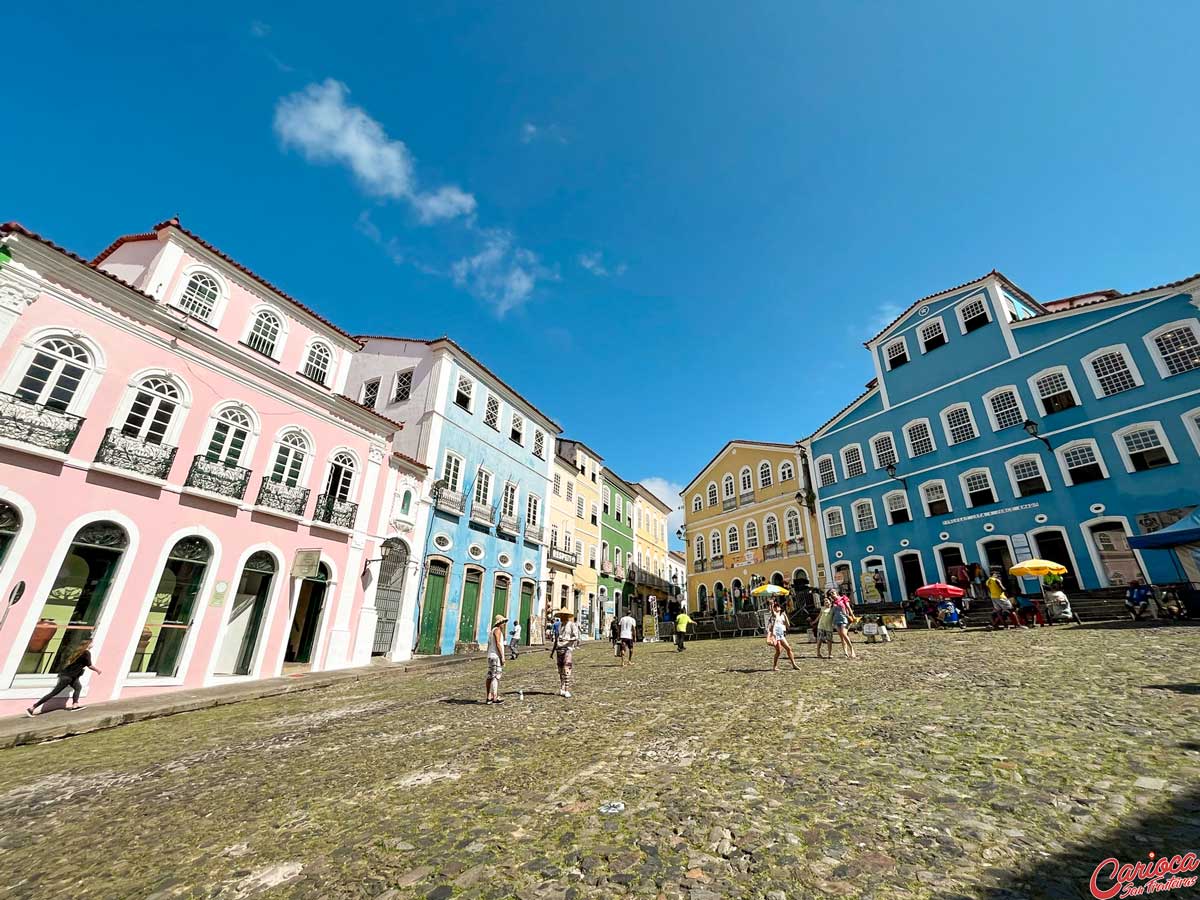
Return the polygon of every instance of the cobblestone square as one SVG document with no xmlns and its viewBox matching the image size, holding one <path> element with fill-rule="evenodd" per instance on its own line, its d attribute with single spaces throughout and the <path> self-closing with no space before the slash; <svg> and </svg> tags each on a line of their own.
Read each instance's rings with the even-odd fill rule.
<svg viewBox="0 0 1200 900">
<path fill-rule="evenodd" d="M 861 660 L 816 661 L 812 645 L 798 643 L 801 671 L 770 672 L 769 650 L 761 639 L 696 642 L 681 654 L 664 644 L 638 645 L 634 668 L 621 670 L 607 645 L 590 645 L 577 654 L 575 699 L 558 698 L 556 673 L 545 652 L 526 652 L 506 669 L 503 706 L 482 705 L 484 663 L 476 662 L 165 718 L 47 744 L 17 748 L 0 754 L 0 898 L 381 898 L 746 897 L 1088 897 L 1087 880 L 1100 860 L 1196 851 L 1200 829 L 1200 673 L 1196 628 L 1096 626 L 999 633 L 910 633 L 889 645 L 858 645 Z"/>
</svg>

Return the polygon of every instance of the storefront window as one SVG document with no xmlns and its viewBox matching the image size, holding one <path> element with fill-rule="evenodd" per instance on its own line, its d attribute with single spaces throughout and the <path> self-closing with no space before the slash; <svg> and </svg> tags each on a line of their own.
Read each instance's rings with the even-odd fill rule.
<svg viewBox="0 0 1200 900">
<path fill-rule="evenodd" d="M 196 606 L 196 601 L 213 551 L 208 542 L 198 537 L 186 537 L 177 542 L 172 549 L 163 568 L 130 668 L 131 674 L 146 674 L 169 678 L 176 676 Z"/>
</svg>

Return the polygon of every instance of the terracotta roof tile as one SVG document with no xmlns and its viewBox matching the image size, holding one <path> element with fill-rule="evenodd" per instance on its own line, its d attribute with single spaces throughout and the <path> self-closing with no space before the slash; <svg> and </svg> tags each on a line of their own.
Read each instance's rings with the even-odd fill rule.
<svg viewBox="0 0 1200 900">
<path fill-rule="evenodd" d="M 733 444 L 737 443 L 768 447 L 780 449 L 790 449 L 796 446 L 796 442 L 788 443 L 784 443 L 757 441 L 744 439 L 732 439 L 725 444 L 705 465 L 700 468 L 697 475 L 683 488 L 683 492 L 689 490 L 692 486 L 708 468 L 727 449 Z"/>
</svg>

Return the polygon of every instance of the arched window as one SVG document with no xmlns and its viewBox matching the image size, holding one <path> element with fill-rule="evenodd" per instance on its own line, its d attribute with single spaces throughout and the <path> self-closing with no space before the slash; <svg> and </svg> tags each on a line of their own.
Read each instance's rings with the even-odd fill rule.
<svg viewBox="0 0 1200 900">
<path fill-rule="evenodd" d="M 778 544 L 779 540 L 779 530 L 777 517 L 772 514 L 766 517 L 764 521 L 765 540 L 768 545 Z"/>
<path fill-rule="evenodd" d="M 894 465 L 897 461 L 897 456 L 891 432 L 874 436 L 871 441 L 871 446 L 876 469 L 885 469 L 889 465 Z"/>
<path fill-rule="evenodd" d="M 853 510 L 855 521 L 855 530 L 860 532 L 874 529 L 876 526 L 875 514 L 873 504 L 870 500 L 862 500 L 853 504 Z"/>
<path fill-rule="evenodd" d="M 18 510 L 9 504 L 0 501 L 0 564 L 3 563 L 12 544 L 20 530 L 22 522 L 21 516 Z"/>
<path fill-rule="evenodd" d="M 694 512 L 700 512 L 703 506 L 702 499 L 700 495 L 695 495 L 693 499 L 692 508 Z"/>
<path fill-rule="evenodd" d="M 410 515 L 412 498 L 413 495 L 411 490 L 406 490 L 403 495 L 401 506 L 401 515 Z"/>
<path fill-rule="evenodd" d="M 143 380 L 137 387 L 130 409 L 121 428 L 121 433 L 150 444 L 162 444 L 167 436 L 181 398 L 179 388 L 168 379 L 158 376 L 153 376 Z"/>
<path fill-rule="evenodd" d="M 356 467 L 356 462 L 353 456 L 347 452 L 339 452 L 333 458 L 328 476 L 325 493 L 329 498 L 344 502 L 350 499 Z"/>
<path fill-rule="evenodd" d="M 801 537 L 801 527 L 800 516 L 797 510 L 793 509 L 788 509 L 785 516 L 785 527 L 788 540 L 792 540 Z"/>
<path fill-rule="evenodd" d="M 710 483 L 707 490 L 708 506 L 715 506 L 718 501 L 718 493 L 716 483 Z"/>
<path fill-rule="evenodd" d="M 77 393 L 85 375 L 92 365 L 92 359 L 86 350 L 76 342 L 60 338 L 50 338 L 39 343 L 20 383 L 14 392 L 17 398 L 28 403 L 39 404 L 50 410 L 66 412 Z"/>
<path fill-rule="evenodd" d="M 780 464 L 779 473 L 779 480 L 782 482 L 791 480 L 794 476 L 794 469 L 793 464 L 789 461 L 785 461 Z"/>
<path fill-rule="evenodd" d="M 722 485 L 723 489 L 723 497 L 727 499 L 733 498 L 735 491 L 735 484 L 733 476 L 729 474 L 726 474 L 723 479 Z"/>
<path fill-rule="evenodd" d="M 749 466 L 741 468 L 740 477 L 740 488 L 743 493 L 750 493 L 753 489 L 752 473 Z"/>
<path fill-rule="evenodd" d="M 238 465 L 243 455 L 253 423 L 246 411 L 238 407 L 229 407 L 219 412 L 205 456 L 212 461 L 218 461 L 230 466 Z"/>
<path fill-rule="evenodd" d="M 216 280 L 211 276 L 205 273 L 197 272 L 190 277 L 177 303 L 178 307 L 193 316 L 207 322 L 211 317 L 220 296 L 220 288 Z"/>
<path fill-rule="evenodd" d="M 759 467 L 759 487 L 766 488 L 772 485 L 772 471 L 770 463 L 763 461 Z"/>
<path fill-rule="evenodd" d="M 755 520 L 751 519 L 746 522 L 744 527 L 746 542 L 748 549 L 756 549 L 759 545 L 757 525 Z"/>
<path fill-rule="evenodd" d="M 727 540 L 728 548 L 731 553 L 735 553 L 739 551 L 740 543 L 738 529 L 736 525 L 731 525 L 728 530 L 727 535 Z"/>
<path fill-rule="evenodd" d="M 711 533 L 711 552 L 714 557 L 723 555 L 722 544 L 722 539 L 720 533 L 716 531 Z"/>
<path fill-rule="evenodd" d="M 281 318 L 273 312 L 268 310 L 261 310 L 256 316 L 246 341 L 247 346 L 259 353 L 270 357 L 274 357 L 282 326 Z"/>
<path fill-rule="evenodd" d="M 694 542 L 694 557 L 696 560 L 700 560 L 704 558 L 704 543 L 702 535 L 696 535 Z"/>
<path fill-rule="evenodd" d="M 130 669 L 130 674 L 151 675 L 167 678 L 176 676 L 183 654 L 207 568 L 213 554 L 210 544 L 201 537 L 190 536 L 177 541 L 169 553 L 157 586 Z"/>
<path fill-rule="evenodd" d="M 305 361 L 302 374 L 311 381 L 321 385 L 326 385 L 329 374 L 332 357 L 332 352 L 328 346 L 320 342 L 311 344 Z"/>
<path fill-rule="evenodd" d="M 296 487 L 301 478 L 305 462 L 310 450 L 309 442 L 303 434 L 297 431 L 290 431 L 281 436 L 277 449 L 272 471 L 271 479 L 276 482 L 281 482 L 290 487 Z"/>
</svg>

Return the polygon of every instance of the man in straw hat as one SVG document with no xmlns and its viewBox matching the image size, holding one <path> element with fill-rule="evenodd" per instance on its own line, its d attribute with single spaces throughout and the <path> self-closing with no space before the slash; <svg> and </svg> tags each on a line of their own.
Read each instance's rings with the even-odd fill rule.
<svg viewBox="0 0 1200 900">
<path fill-rule="evenodd" d="M 573 613 L 564 606 L 555 613 L 555 617 L 560 623 L 560 627 L 556 631 L 551 651 L 555 655 L 560 681 L 560 696 L 568 699 L 572 696 L 570 689 L 572 680 L 573 666 L 573 650 L 578 647 L 581 639 L 581 633 Z"/>
<path fill-rule="evenodd" d="M 494 617 L 488 640 L 488 667 L 486 681 L 486 704 L 503 702 L 500 696 L 499 687 L 504 665 L 504 627 L 508 620 L 506 616 L 498 614 Z"/>
</svg>

